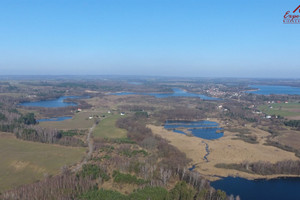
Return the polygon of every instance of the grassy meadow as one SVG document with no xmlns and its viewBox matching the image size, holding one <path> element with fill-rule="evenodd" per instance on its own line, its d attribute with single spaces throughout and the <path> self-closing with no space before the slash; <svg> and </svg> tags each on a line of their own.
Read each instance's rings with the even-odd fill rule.
<svg viewBox="0 0 300 200">
<path fill-rule="evenodd" d="M 113 115 L 110 115 L 106 118 L 104 119 L 98 124 L 93 133 L 94 138 L 123 138 L 127 136 L 126 131 L 126 130 L 118 128 L 117 128 L 115 124 L 118 119 L 122 117 L 121 115 L 117 114 Z"/>
<path fill-rule="evenodd" d="M 276 103 L 268 105 L 263 105 L 259 107 L 260 110 L 265 113 L 269 115 L 279 115 L 283 117 L 291 117 L 300 116 L 300 103 Z"/>
<path fill-rule="evenodd" d="M 52 175 L 59 173 L 62 166 L 67 165 L 71 165 L 81 160 L 85 153 L 86 148 L 72 147 L 68 147 L 57 145 L 39 143 L 20 140 L 15 138 L 12 134 L 4 133 L 0 133 L 0 156 L 1 160 L 0 165 L 0 192 L 7 189 L 25 184 L 30 183 L 43 178 L 45 174 Z"/>
</svg>

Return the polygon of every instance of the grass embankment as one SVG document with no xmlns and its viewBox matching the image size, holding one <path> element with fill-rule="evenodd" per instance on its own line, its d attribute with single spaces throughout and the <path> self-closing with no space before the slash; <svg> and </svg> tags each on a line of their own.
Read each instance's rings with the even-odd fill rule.
<svg viewBox="0 0 300 200">
<path fill-rule="evenodd" d="M 104 119 L 98 124 L 93 133 L 93 135 L 95 139 L 100 138 L 123 138 L 127 137 L 126 130 L 118 128 L 115 126 L 117 120 L 123 116 L 120 115 L 112 115 Z"/>
<path fill-rule="evenodd" d="M 299 112 L 300 110 L 300 103 L 272 103 L 274 104 L 266 105 L 259 106 L 259 108 L 262 112 L 267 114 L 270 115 L 278 115 L 284 117 L 289 117 L 300 116 Z"/>
<path fill-rule="evenodd" d="M 85 148 L 78 148 L 47 144 L 25 141 L 17 139 L 11 134 L 4 133 L 0 133 L 0 156 L 1 160 L 0 165 L 0 192 L 4 190 L 24 184 L 30 183 L 43 178 L 45 174 L 52 175 L 59 173 L 62 166 L 66 165 L 70 165 L 77 162 L 81 159 L 84 154 Z"/>
</svg>

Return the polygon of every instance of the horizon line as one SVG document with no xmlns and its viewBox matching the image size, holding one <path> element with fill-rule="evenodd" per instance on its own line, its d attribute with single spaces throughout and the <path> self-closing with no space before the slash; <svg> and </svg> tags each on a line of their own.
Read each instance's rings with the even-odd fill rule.
<svg viewBox="0 0 300 200">
<path fill-rule="evenodd" d="M 95 77 L 99 76 L 106 77 L 104 76 L 110 77 L 108 76 L 115 77 L 149 77 L 153 78 L 158 77 L 166 78 L 164 77 L 171 78 L 207 78 L 205 79 L 209 78 L 213 79 L 215 78 L 219 78 L 232 79 L 230 78 L 237 79 L 295 79 L 293 80 L 298 79 L 300 80 L 300 76 L 299 78 L 291 77 L 257 77 L 231 76 L 184 76 L 164 75 L 129 75 L 109 74 L 98 74 L 94 75 L 88 74 L 83 75 L 69 74 L 48 75 L 46 74 L 25 74 L 27 75 L 22 74 L 12 75 L 14 74 L 1 75 L 0 73 L 0 77 L 40 77 L 38 76 L 43 77 L 47 76 L 50 77 L 68 77 L 66 76 L 73 77 L 85 77 L 83 76 L 91 77 Z"/>
</svg>

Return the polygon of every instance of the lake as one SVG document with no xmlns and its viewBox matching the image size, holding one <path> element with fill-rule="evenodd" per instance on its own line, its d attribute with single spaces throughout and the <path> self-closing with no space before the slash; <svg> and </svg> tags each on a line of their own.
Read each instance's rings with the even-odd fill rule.
<svg viewBox="0 0 300 200">
<path fill-rule="evenodd" d="M 69 116 L 65 116 L 63 117 L 59 117 L 51 118 L 47 118 L 38 120 L 38 122 L 42 122 L 53 121 L 61 121 L 69 119 L 71 119 L 73 118 Z"/>
<path fill-rule="evenodd" d="M 196 137 L 197 137 L 210 140 L 217 139 L 223 137 L 224 133 L 223 134 L 222 130 L 217 122 L 207 121 L 206 120 L 200 121 L 185 121 L 167 120 L 164 126 L 165 129 L 171 130 L 174 132 L 184 134 L 186 135 L 191 134 Z"/>
<path fill-rule="evenodd" d="M 56 99 L 50 100 L 41 101 L 33 102 L 26 102 L 20 103 L 20 105 L 30 107 L 42 107 L 46 108 L 63 107 L 71 106 L 75 106 L 78 104 L 71 102 L 64 102 L 64 100 L 69 98 L 70 99 L 76 99 L 83 98 L 85 97 L 75 96 L 63 96 Z"/>
<path fill-rule="evenodd" d="M 211 97 L 204 95 L 192 93 L 187 92 L 179 88 L 171 88 L 173 89 L 173 93 L 144 93 L 128 92 L 110 93 L 110 95 L 120 95 L 118 96 L 127 95 L 146 95 L 153 96 L 157 98 L 177 97 L 196 97 L 200 98 L 204 100 L 220 100 L 217 98 Z"/>
<path fill-rule="evenodd" d="M 129 84 L 136 85 L 142 85 L 144 83 L 138 82 L 128 82 Z"/>
<path fill-rule="evenodd" d="M 225 191 L 228 195 L 233 194 L 234 196 L 239 195 L 242 200 L 300 200 L 300 178 L 282 178 L 267 180 L 263 179 L 257 180 L 249 180 L 242 178 L 237 177 L 237 178 L 230 177 L 226 177 L 226 178 L 212 182 L 211 181 L 211 185 L 216 189 L 220 189 Z"/>
<path fill-rule="evenodd" d="M 77 104 L 78 103 L 68 102 L 64 102 L 64 100 L 69 98 L 70 99 L 88 98 L 89 97 L 75 96 L 64 96 L 56 99 L 50 100 L 41 101 L 33 102 L 25 102 L 18 104 L 20 105 L 28 107 L 37 107 L 52 108 L 63 107 L 72 106 L 76 106 Z M 47 118 L 38 120 L 38 122 L 57 121 L 61 121 L 73 118 L 69 116 L 63 116 L 61 117 Z"/>
<path fill-rule="evenodd" d="M 285 86 L 281 86 L 277 85 L 278 86 L 272 85 L 250 85 L 248 86 L 254 89 L 259 89 L 255 91 L 245 91 L 248 93 L 260 94 L 264 95 L 277 94 L 296 95 L 300 95 L 300 88 L 298 87 Z"/>
</svg>

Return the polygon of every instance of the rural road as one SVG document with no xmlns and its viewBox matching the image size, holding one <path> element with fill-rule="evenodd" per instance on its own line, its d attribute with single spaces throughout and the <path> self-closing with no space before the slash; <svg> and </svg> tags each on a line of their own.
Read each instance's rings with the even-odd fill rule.
<svg viewBox="0 0 300 200">
<path fill-rule="evenodd" d="M 77 165 L 77 166 L 71 171 L 76 172 L 81 169 L 83 165 L 87 163 L 87 161 L 91 158 L 93 151 L 93 142 L 91 138 L 92 133 L 94 129 L 96 126 L 96 124 L 93 124 L 93 125 L 89 130 L 87 137 L 88 148 L 89 150 L 85 157 L 84 157 L 83 161 L 78 164 Z"/>
</svg>

